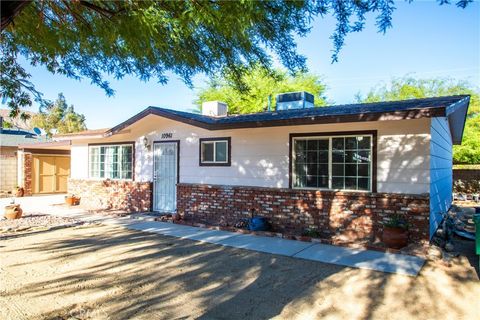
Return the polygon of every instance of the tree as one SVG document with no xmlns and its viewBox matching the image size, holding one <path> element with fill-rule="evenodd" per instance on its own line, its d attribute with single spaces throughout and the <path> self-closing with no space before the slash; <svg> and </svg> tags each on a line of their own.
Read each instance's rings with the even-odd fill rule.
<svg viewBox="0 0 480 320">
<path fill-rule="evenodd" d="M 55 102 L 49 104 L 40 110 L 40 112 L 32 117 L 32 125 L 43 129 L 46 131 L 48 136 L 52 136 L 54 128 L 59 134 L 79 132 L 79 131 L 86 130 L 85 120 L 85 116 L 81 114 L 76 113 L 72 104 L 69 107 L 64 96 L 61 92 Z"/>
<path fill-rule="evenodd" d="M 470 105 L 468 110 L 468 114 L 465 126 L 462 144 L 453 146 L 454 153 L 453 157 L 454 163 L 475 164 L 480 163 L 480 91 L 464 81 L 456 81 L 452 79 L 417 79 L 410 77 L 393 79 L 389 85 L 385 84 L 379 85 L 371 89 L 364 98 L 360 93 L 355 99 L 359 102 L 373 102 L 399 100 L 440 96 L 457 95 L 466 94 L 470 95 Z"/>
<path fill-rule="evenodd" d="M 222 101 L 228 104 L 230 113 L 236 114 L 266 111 L 270 99 L 271 107 L 275 107 L 275 99 L 277 94 L 286 92 L 303 91 L 307 91 L 315 95 L 315 106 L 321 106 L 326 104 L 326 97 L 324 96 L 325 86 L 321 81 L 320 77 L 309 73 L 299 73 L 293 76 L 284 71 L 277 69 L 270 71 L 260 66 L 256 66 L 243 74 L 241 81 L 247 86 L 244 88 L 239 88 L 235 85 L 235 81 L 231 77 L 221 78 L 218 77 L 211 80 L 207 87 L 199 90 L 195 103 L 200 109 L 202 103 L 206 101 Z"/>
<path fill-rule="evenodd" d="M 44 102 L 41 95 L 28 80 L 30 76 L 18 63 L 18 57 L 23 56 L 33 65 L 44 65 L 51 73 L 58 73 L 74 79 L 85 78 L 104 89 L 108 96 L 114 93 L 104 76 L 111 75 L 118 79 L 132 74 L 143 80 L 155 78 L 161 83 L 167 83 L 167 73 L 173 73 L 191 85 L 192 75 L 203 73 L 209 76 L 231 74 L 239 86 L 242 73 L 257 64 L 270 69 L 272 64 L 271 52 L 292 73 L 306 70 L 306 58 L 296 52 L 295 36 L 304 36 L 309 32 L 313 18 L 331 15 L 336 18 L 337 24 L 332 39 L 334 48 L 332 59 L 336 61 L 347 34 L 363 30 L 368 12 L 375 14 L 378 30 L 384 32 L 390 27 L 395 4 L 393 0 L 361 1 L 357 0 L 329 1 L 213 1 L 206 0 L 186 1 L 158 1 L 148 0 L 112 1 L 86 0 L 72 1 L 51 1 L 36 0 L 24 2 L 18 1 L 11 3 L 2 0 L 2 18 L 0 44 L 2 55 L 0 62 L 0 94 L 15 115 L 20 113 L 20 108 L 30 106 L 33 100 Z M 456 5 L 464 8 L 471 0 L 458 0 Z M 440 4 L 449 3 L 445 0 L 437 0 Z"/>
</svg>

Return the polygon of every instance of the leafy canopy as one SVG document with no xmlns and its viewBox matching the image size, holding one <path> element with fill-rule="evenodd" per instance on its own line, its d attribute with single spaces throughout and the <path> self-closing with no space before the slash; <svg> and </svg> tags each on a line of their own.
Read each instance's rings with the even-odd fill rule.
<svg viewBox="0 0 480 320">
<path fill-rule="evenodd" d="M 55 101 L 42 108 L 39 113 L 33 116 L 31 120 L 33 126 L 39 127 L 45 130 L 48 136 L 52 136 L 55 130 L 56 132 L 61 134 L 78 132 L 86 129 L 85 116 L 74 111 L 74 106 L 72 105 L 68 106 L 67 102 L 63 94 L 61 92 Z"/>
<path fill-rule="evenodd" d="M 306 58 L 296 52 L 295 36 L 304 36 L 309 32 L 313 18 L 333 15 L 337 22 L 332 38 L 334 48 L 332 60 L 336 61 L 348 33 L 361 31 L 364 27 L 367 13 L 374 13 L 379 31 L 384 32 L 392 26 L 392 14 L 395 9 L 394 0 L 292 1 L 213 1 L 209 0 L 177 1 L 130 0 L 126 1 L 50 1 L 34 0 L 15 9 L 13 15 L 2 20 L 0 71 L 2 72 L 0 95 L 12 110 L 12 115 L 17 115 L 22 107 L 30 106 L 33 100 L 44 102 L 41 95 L 29 81 L 30 75 L 17 63 L 19 55 L 23 56 L 33 65 L 44 65 L 50 72 L 61 74 L 74 79 L 87 79 L 104 89 L 107 95 L 115 93 L 104 76 L 110 75 L 118 79 L 131 74 L 145 81 L 152 78 L 166 84 L 169 74 L 176 74 L 189 85 L 194 74 L 203 73 L 209 76 L 231 74 L 239 86 L 242 73 L 257 64 L 271 69 L 273 54 L 283 66 L 293 73 L 306 70 Z M 472 0 L 458 0 L 457 6 L 464 7 Z M 437 0 L 441 5 L 449 2 L 445 0 Z"/>
<path fill-rule="evenodd" d="M 200 109 L 202 103 L 208 101 L 222 101 L 228 104 L 229 108 L 229 113 L 236 114 L 259 112 L 264 111 L 268 108 L 269 102 L 269 96 L 272 110 L 276 104 L 275 99 L 277 94 L 286 92 L 305 91 L 312 93 L 315 97 L 315 106 L 321 106 L 326 105 L 325 91 L 326 87 L 321 81 L 320 77 L 309 73 L 298 73 L 292 76 L 285 71 L 277 69 L 270 71 L 260 66 L 257 66 L 242 74 L 241 81 L 248 86 L 245 90 L 240 89 L 235 85 L 235 81 L 231 77 L 223 78 L 215 78 L 211 80 L 206 88 L 199 90 L 195 103 Z"/>
<path fill-rule="evenodd" d="M 454 163 L 475 164 L 480 163 L 480 91 L 472 87 L 468 82 L 449 79 L 417 79 L 410 77 L 406 77 L 392 80 L 390 84 L 383 84 L 371 89 L 364 98 L 358 93 L 357 98 L 357 102 L 373 102 L 397 100 L 442 96 L 466 94 L 470 94 L 470 103 L 466 122 L 464 132 L 462 144 L 453 146 L 454 153 L 453 158 Z"/>
</svg>

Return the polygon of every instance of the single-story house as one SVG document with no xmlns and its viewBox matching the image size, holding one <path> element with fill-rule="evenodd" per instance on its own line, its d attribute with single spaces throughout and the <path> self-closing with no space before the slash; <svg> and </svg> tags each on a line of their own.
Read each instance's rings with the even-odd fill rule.
<svg viewBox="0 0 480 320">
<path fill-rule="evenodd" d="M 150 107 L 110 129 L 56 136 L 56 140 L 68 140 L 71 145 L 71 174 L 68 184 L 69 192 L 81 197 L 84 206 L 135 211 L 179 212 L 187 220 L 208 224 L 232 225 L 253 212 L 269 219 L 274 229 L 280 232 L 298 234 L 311 227 L 333 242 L 356 242 L 381 236 L 384 221 L 394 214 L 403 214 L 410 223 L 409 235 L 411 241 L 429 240 L 452 202 L 452 145 L 461 143 L 470 96 L 455 96 L 314 108 L 312 95 L 305 93 L 289 93 L 278 97 L 276 111 L 241 115 L 229 115 L 227 106 L 219 101 L 206 103 L 199 114 L 154 107 Z"/>
</svg>

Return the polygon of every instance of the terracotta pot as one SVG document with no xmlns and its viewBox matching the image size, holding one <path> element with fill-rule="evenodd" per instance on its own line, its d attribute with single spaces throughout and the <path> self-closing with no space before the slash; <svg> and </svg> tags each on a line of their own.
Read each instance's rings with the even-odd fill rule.
<svg viewBox="0 0 480 320">
<path fill-rule="evenodd" d="M 388 227 L 384 227 L 383 234 L 383 241 L 387 247 L 391 248 L 398 249 L 402 248 L 406 246 L 408 242 L 408 231 L 402 228 Z"/>
<path fill-rule="evenodd" d="M 22 218 L 23 210 L 21 209 L 19 204 L 15 204 L 17 205 L 11 205 L 5 206 L 5 210 L 4 214 L 5 218 L 10 220 Z"/>
<path fill-rule="evenodd" d="M 15 193 L 16 197 L 23 197 L 24 195 L 24 188 L 17 188 Z"/>
<path fill-rule="evenodd" d="M 67 205 L 71 206 L 75 206 L 80 204 L 80 198 L 78 197 L 74 197 L 75 196 L 71 197 L 65 197 L 65 201 Z"/>
</svg>

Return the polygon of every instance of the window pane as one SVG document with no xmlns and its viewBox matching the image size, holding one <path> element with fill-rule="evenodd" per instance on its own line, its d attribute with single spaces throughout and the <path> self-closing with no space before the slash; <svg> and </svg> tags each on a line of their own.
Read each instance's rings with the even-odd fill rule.
<svg viewBox="0 0 480 320">
<path fill-rule="evenodd" d="M 369 175 L 369 165 L 367 164 L 359 164 L 358 167 L 358 176 L 364 176 L 368 177 Z"/>
<path fill-rule="evenodd" d="M 336 176 L 332 177 L 332 188 L 335 189 L 344 189 L 344 178 L 342 177 L 334 177 Z"/>
<path fill-rule="evenodd" d="M 344 138 L 332 138 L 332 149 L 335 150 L 344 150 Z"/>
<path fill-rule="evenodd" d="M 370 151 L 358 151 L 358 155 L 357 159 L 359 163 L 369 163 L 370 159 Z"/>
<path fill-rule="evenodd" d="M 306 149 L 306 144 L 307 144 L 306 140 L 295 140 L 294 143 L 294 149 L 295 153 L 297 153 L 304 152 Z"/>
<path fill-rule="evenodd" d="M 344 176 L 344 164 L 333 164 L 332 167 L 332 175 L 337 176 Z"/>
<path fill-rule="evenodd" d="M 332 150 L 332 161 L 335 163 L 343 163 L 344 161 L 344 151 L 342 150 Z"/>
<path fill-rule="evenodd" d="M 322 139 L 324 140 L 319 140 L 318 143 L 318 150 L 322 150 L 327 151 L 329 150 L 329 140 L 327 139 Z"/>
<path fill-rule="evenodd" d="M 328 188 L 328 176 L 319 176 L 318 179 L 318 187 L 321 188 Z"/>
<path fill-rule="evenodd" d="M 357 138 L 355 137 L 346 137 L 345 140 L 345 149 L 350 150 L 357 149 Z"/>
<path fill-rule="evenodd" d="M 317 170 L 316 175 L 323 176 L 328 176 L 328 164 L 318 164 L 317 166 Z"/>
<path fill-rule="evenodd" d="M 202 161 L 206 161 L 213 162 L 214 160 L 214 144 L 212 143 L 202 143 Z"/>
<path fill-rule="evenodd" d="M 358 178 L 358 190 L 369 190 L 370 188 L 369 179 L 367 178 Z"/>
<path fill-rule="evenodd" d="M 345 176 L 356 176 L 357 174 L 357 165 L 355 164 L 346 164 L 345 167 Z"/>
<path fill-rule="evenodd" d="M 370 137 L 366 136 L 361 136 L 363 137 L 357 137 L 358 149 L 365 149 L 369 150 L 371 146 L 370 145 Z"/>
<path fill-rule="evenodd" d="M 308 140 L 307 143 L 307 149 L 310 151 L 317 151 L 318 149 L 318 140 Z"/>
<path fill-rule="evenodd" d="M 220 162 L 227 162 L 227 142 L 225 141 L 219 141 L 221 142 L 216 142 L 215 151 L 215 161 Z"/>
<path fill-rule="evenodd" d="M 307 175 L 317 175 L 317 164 L 315 163 L 309 163 L 307 164 L 306 165 L 307 171 Z"/>
<path fill-rule="evenodd" d="M 318 161 L 321 163 L 328 163 L 328 151 L 319 151 L 318 156 Z"/>
<path fill-rule="evenodd" d="M 357 189 L 356 185 L 357 181 L 356 180 L 358 179 L 354 178 L 346 177 L 345 180 L 345 189 L 350 190 L 355 190 Z"/>
<path fill-rule="evenodd" d="M 316 151 L 308 151 L 307 154 L 307 162 L 310 163 L 314 163 L 314 164 L 318 162 L 318 152 Z"/>
<path fill-rule="evenodd" d="M 317 187 L 317 176 L 315 176 L 307 175 L 306 182 L 306 187 L 310 187 L 313 188 Z"/>
<path fill-rule="evenodd" d="M 357 152 L 353 151 L 345 151 L 345 163 L 356 163 L 357 161 Z"/>
</svg>

